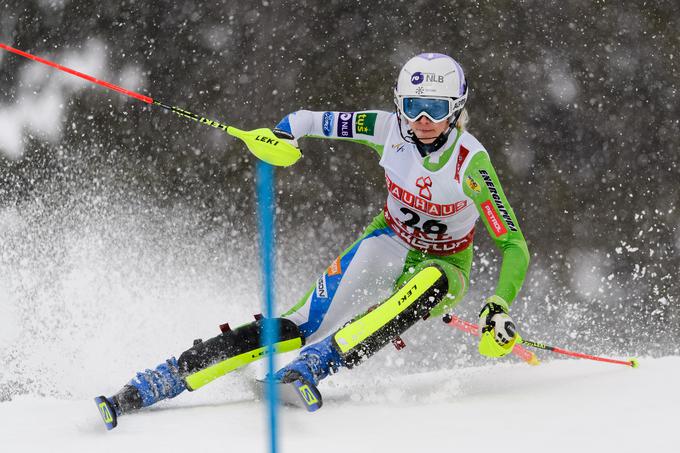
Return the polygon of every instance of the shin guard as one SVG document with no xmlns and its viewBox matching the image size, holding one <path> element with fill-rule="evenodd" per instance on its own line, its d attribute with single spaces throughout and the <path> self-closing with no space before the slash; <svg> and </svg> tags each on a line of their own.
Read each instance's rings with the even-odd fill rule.
<svg viewBox="0 0 680 453">
<path fill-rule="evenodd" d="M 205 385 L 215 379 L 240 367 L 263 358 L 266 354 L 266 346 L 261 343 L 263 320 L 256 321 L 225 332 L 207 341 L 198 341 L 193 347 L 181 354 L 178 360 L 179 369 L 189 390 L 195 390 Z M 304 346 L 304 340 L 297 325 L 288 319 L 279 318 L 279 341 L 273 345 L 275 353 L 292 351 Z"/>
<path fill-rule="evenodd" d="M 436 265 L 432 265 L 421 270 L 402 286 L 396 293 L 373 309 L 348 323 L 333 335 L 333 343 L 342 356 L 344 365 L 350 368 L 379 350 L 393 339 L 403 333 L 419 320 L 427 317 L 431 309 L 435 307 L 448 292 L 448 280 L 443 269 Z"/>
</svg>

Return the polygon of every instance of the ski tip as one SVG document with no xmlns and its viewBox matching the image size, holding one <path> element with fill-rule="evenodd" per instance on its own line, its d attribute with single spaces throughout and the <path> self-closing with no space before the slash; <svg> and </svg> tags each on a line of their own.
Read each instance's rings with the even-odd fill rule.
<svg viewBox="0 0 680 453">
<path fill-rule="evenodd" d="M 639 363 L 637 359 L 636 358 L 632 358 L 629 360 L 631 368 L 637 368 L 639 367 Z"/>
<path fill-rule="evenodd" d="M 113 430 L 117 425 L 117 416 L 114 408 L 112 403 L 104 396 L 100 396 L 95 398 L 93 398 L 99 410 L 101 416 L 106 426 L 107 430 Z"/>
<path fill-rule="evenodd" d="M 321 408 L 322 404 L 322 397 L 316 386 L 303 379 L 299 379 L 292 382 L 295 389 L 302 401 L 307 411 L 314 412 Z"/>
<path fill-rule="evenodd" d="M 321 394 L 315 385 L 300 376 L 297 373 L 293 378 L 282 381 L 275 381 L 278 391 L 278 401 L 285 406 L 290 406 L 298 408 L 304 408 L 309 412 L 313 412 L 321 408 L 323 403 Z M 267 397 L 267 390 L 266 388 L 268 383 L 266 379 L 259 379 L 256 381 L 259 385 L 256 394 L 263 402 Z"/>
</svg>

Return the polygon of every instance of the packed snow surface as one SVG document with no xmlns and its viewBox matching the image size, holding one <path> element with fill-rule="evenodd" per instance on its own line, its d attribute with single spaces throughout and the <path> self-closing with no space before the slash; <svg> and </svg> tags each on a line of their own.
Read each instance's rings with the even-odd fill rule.
<svg viewBox="0 0 680 453">
<path fill-rule="evenodd" d="M 556 360 L 533 367 L 522 363 L 508 362 L 473 368 L 461 368 L 409 375 L 368 375 L 359 368 L 352 371 L 345 370 L 323 382 L 324 408 L 313 414 L 285 406 L 280 412 L 280 451 L 293 453 L 312 452 L 428 452 L 497 450 L 527 453 L 590 451 L 605 452 L 675 451 L 680 395 L 677 379 L 680 374 L 680 356 L 641 358 L 639 369 L 582 360 Z M 0 404 L 0 437 L 3 451 L 113 452 L 144 451 L 180 452 L 185 451 L 268 452 L 267 428 L 264 402 L 256 400 L 251 376 L 246 372 L 238 372 L 196 392 L 183 394 L 173 400 L 122 418 L 114 431 L 106 432 L 93 401 L 20 396 Z"/>
</svg>

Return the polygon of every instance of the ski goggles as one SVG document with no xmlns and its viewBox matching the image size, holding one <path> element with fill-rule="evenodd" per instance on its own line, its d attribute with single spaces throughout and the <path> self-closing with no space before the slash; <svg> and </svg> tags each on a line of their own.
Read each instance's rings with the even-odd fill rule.
<svg viewBox="0 0 680 453">
<path fill-rule="evenodd" d="M 417 121 L 421 116 L 425 116 L 432 121 L 436 123 L 443 121 L 451 116 L 463 107 L 465 101 L 465 97 L 455 99 L 451 98 L 433 98 L 411 97 L 402 97 L 399 102 L 399 107 L 403 115 L 410 121 Z"/>
</svg>

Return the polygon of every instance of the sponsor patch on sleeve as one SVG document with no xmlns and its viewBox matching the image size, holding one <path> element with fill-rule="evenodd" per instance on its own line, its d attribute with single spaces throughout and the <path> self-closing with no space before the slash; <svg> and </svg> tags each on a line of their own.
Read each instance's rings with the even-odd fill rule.
<svg viewBox="0 0 680 453">
<path fill-rule="evenodd" d="M 482 210 L 490 226 L 496 237 L 500 236 L 507 233 L 507 230 L 501 221 L 499 216 L 490 200 L 488 200 L 481 204 Z"/>
<path fill-rule="evenodd" d="M 370 135 L 374 135 L 375 125 L 377 117 L 377 113 L 367 112 L 361 112 L 356 114 L 355 127 L 355 132 L 358 134 Z"/>
<path fill-rule="evenodd" d="M 334 116 L 333 112 L 324 112 L 322 119 L 322 123 L 323 133 L 326 136 L 331 136 L 333 130 L 334 122 Z"/>
<path fill-rule="evenodd" d="M 486 170 L 480 168 L 479 172 L 486 184 L 488 188 L 493 200 L 505 223 L 510 230 L 514 232 L 518 230 L 502 200 L 497 188 L 496 188 L 490 175 Z"/>
<path fill-rule="evenodd" d="M 322 298 L 328 298 L 328 294 L 327 289 L 326 280 L 325 276 L 322 275 L 317 281 L 316 288 L 316 293 L 317 297 Z"/>
<path fill-rule="evenodd" d="M 474 192 L 476 193 L 480 193 L 481 191 L 481 187 L 472 177 L 468 176 L 467 176 L 465 181 L 467 186 Z"/>
<path fill-rule="evenodd" d="M 354 113 L 349 113 L 345 112 L 339 114 L 338 118 L 337 131 L 337 137 L 349 138 L 353 137 L 352 120 Z"/>
<path fill-rule="evenodd" d="M 342 274 L 341 261 L 340 257 L 339 257 L 328 267 L 327 271 L 327 275 L 330 276 L 338 275 Z"/>
</svg>

